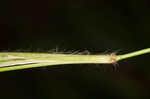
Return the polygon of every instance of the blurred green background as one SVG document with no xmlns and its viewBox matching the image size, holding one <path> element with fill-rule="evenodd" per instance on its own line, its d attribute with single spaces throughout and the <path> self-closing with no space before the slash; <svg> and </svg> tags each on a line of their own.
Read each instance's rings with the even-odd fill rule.
<svg viewBox="0 0 150 99">
<path fill-rule="evenodd" d="M 121 54 L 149 47 L 150 41 L 149 37 L 150 35 L 150 0 L 4 0 L 0 2 L 0 51 L 39 51 L 50 52 L 57 48 L 59 52 L 68 51 L 79 51 L 83 52 L 87 50 L 93 54 L 109 53 L 119 50 L 118 54 Z M 0 98 L 3 99 L 134 99 L 132 98 L 141 99 L 148 99 L 150 92 L 150 60 L 150 56 L 147 54 L 123 61 L 118 63 L 119 67 L 115 72 L 113 66 L 114 65 L 97 65 L 93 64 L 75 65 L 68 65 L 49 67 L 31 69 L 14 71 L 0 73 Z"/>
</svg>

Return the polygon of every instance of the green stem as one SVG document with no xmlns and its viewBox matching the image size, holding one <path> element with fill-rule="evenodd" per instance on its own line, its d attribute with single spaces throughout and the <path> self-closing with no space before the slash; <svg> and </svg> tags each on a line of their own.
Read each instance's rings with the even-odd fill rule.
<svg viewBox="0 0 150 99">
<path fill-rule="evenodd" d="M 150 48 L 146 48 L 146 49 L 141 50 L 129 53 L 121 55 L 117 55 L 117 61 L 124 60 L 122 59 L 127 59 L 133 57 L 145 54 L 150 53 Z"/>
<path fill-rule="evenodd" d="M 15 52 L 4 52 L 0 53 L 0 72 L 25 69 L 38 67 L 51 66 L 57 65 L 72 64 L 92 64 L 90 63 L 99 64 L 112 64 L 116 62 L 121 60 L 126 59 L 140 55 L 148 53 L 150 53 L 150 48 L 149 48 L 129 53 L 128 54 L 118 55 L 110 54 L 112 55 L 82 55 L 64 54 L 57 54 L 39 53 L 33 53 Z"/>
</svg>

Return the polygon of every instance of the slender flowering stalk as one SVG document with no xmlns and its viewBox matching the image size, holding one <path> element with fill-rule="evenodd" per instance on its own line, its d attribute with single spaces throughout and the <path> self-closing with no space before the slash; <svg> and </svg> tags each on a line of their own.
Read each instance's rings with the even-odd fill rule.
<svg viewBox="0 0 150 99">
<path fill-rule="evenodd" d="M 145 54 L 150 53 L 150 48 L 146 48 L 146 49 L 141 50 L 129 53 L 121 55 L 117 55 L 117 59 L 116 60 L 118 61 L 129 58 L 141 55 Z"/>
<path fill-rule="evenodd" d="M 112 64 L 118 61 L 132 57 L 137 56 L 143 54 L 150 53 L 150 48 L 148 48 L 143 50 L 142 50 L 126 54 L 122 55 L 118 55 L 112 54 L 108 55 L 83 55 L 65 54 L 58 54 L 40 53 L 35 53 L 17 52 L 1 52 L 0 55 L 0 72 L 16 70 L 31 68 L 39 67 L 50 66 L 58 65 L 69 64 Z"/>
</svg>

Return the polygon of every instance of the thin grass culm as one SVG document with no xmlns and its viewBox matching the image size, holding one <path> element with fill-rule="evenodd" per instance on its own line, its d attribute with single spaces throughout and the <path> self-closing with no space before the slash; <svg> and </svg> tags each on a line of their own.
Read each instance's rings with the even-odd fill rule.
<svg viewBox="0 0 150 99">
<path fill-rule="evenodd" d="M 39 53 L 17 52 L 1 52 L 0 55 L 0 72 L 10 71 L 17 70 L 32 68 L 48 66 L 62 65 L 67 64 L 113 64 L 121 60 L 126 59 L 140 55 L 148 53 L 150 53 L 150 48 L 149 48 L 138 51 L 132 52 L 127 54 L 119 55 L 112 54 L 96 55 L 88 55 L 70 54 L 57 54 L 43 53 Z"/>
</svg>

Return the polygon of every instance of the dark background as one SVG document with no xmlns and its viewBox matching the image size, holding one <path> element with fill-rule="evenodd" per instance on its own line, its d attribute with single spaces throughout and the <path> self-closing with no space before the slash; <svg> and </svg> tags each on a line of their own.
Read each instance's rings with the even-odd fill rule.
<svg viewBox="0 0 150 99">
<path fill-rule="evenodd" d="M 58 51 L 79 51 L 83 52 L 87 49 L 92 54 L 108 53 L 120 50 L 118 54 L 121 54 L 149 47 L 150 42 L 149 38 L 150 34 L 150 0 L 39 0 L 0 0 L 0 50 L 3 51 L 42 51 L 47 52 L 51 51 L 56 52 L 52 49 L 58 48 Z M 145 99 L 149 97 L 150 89 L 150 67 L 149 54 L 143 55 L 134 58 L 119 62 L 119 68 L 115 72 L 113 66 L 114 65 L 91 65 L 87 64 L 81 65 L 67 65 L 50 67 L 38 68 L 14 71 L 0 73 L 0 98 L 3 99 L 134 99 L 132 98 L 141 99 Z"/>
</svg>

